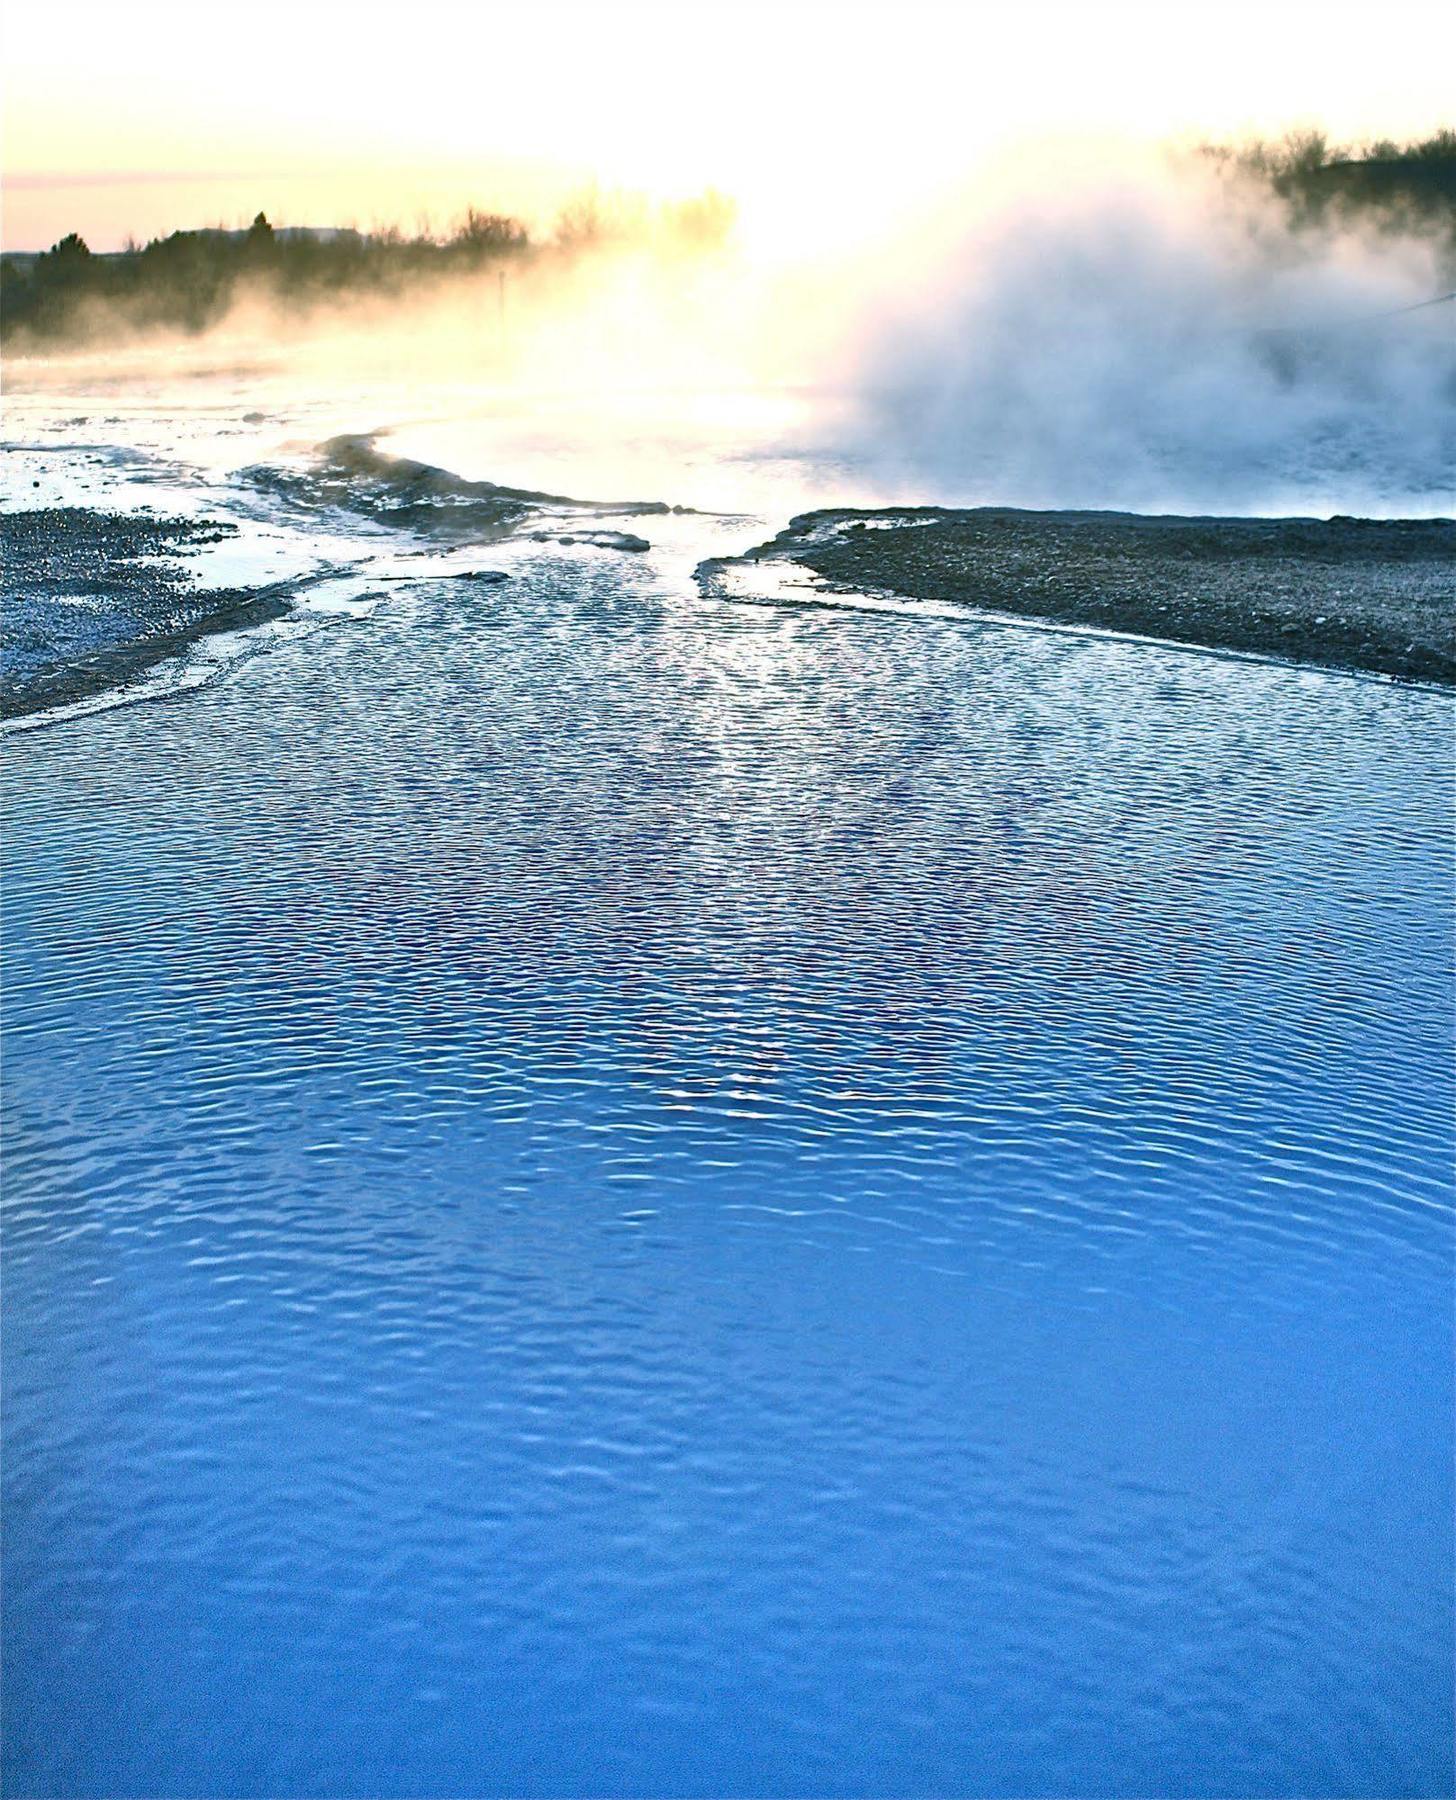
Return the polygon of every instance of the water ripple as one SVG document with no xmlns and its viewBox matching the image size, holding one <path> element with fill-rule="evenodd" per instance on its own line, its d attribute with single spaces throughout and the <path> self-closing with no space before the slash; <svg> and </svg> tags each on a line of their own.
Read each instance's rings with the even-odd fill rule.
<svg viewBox="0 0 1456 1800">
<path fill-rule="evenodd" d="M 382 604 L 366 631 L 324 632 L 173 704 L 106 713 L 14 740 L 7 837 L 7 1781 L 15 1794 L 1428 1794 L 1450 1783 L 1451 703 L 1330 676 L 948 620 L 763 609 L 682 598 L 644 571 L 545 554 L 462 611 L 457 585 L 422 583 Z"/>
</svg>

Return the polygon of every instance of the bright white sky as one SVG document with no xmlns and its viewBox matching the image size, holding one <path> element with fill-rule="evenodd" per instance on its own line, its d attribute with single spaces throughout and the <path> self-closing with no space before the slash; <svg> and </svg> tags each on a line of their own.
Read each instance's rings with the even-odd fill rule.
<svg viewBox="0 0 1456 1800">
<path fill-rule="evenodd" d="M 1156 138 L 1226 137 L 1316 123 L 1340 138 L 1420 134 L 1456 116 L 1456 5 L 1405 0 L 1243 4 L 1002 1 L 996 5 L 724 0 L 471 3 L 448 0 L 56 0 L 9 7 L 4 37 L 5 245 L 35 249 L 76 228 L 98 249 L 182 226 L 247 220 L 261 206 L 279 223 L 446 222 L 468 202 L 540 217 L 588 181 L 679 197 L 713 184 L 739 198 L 751 225 L 790 227 L 812 216 L 841 234 L 955 178 L 1002 146 L 1054 134 Z"/>
</svg>

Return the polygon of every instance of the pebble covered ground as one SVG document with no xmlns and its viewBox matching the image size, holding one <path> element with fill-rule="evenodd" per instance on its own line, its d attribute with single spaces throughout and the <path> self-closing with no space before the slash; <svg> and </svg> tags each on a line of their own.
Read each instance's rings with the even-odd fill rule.
<svg viewBox="0 0 1456 1800">
<path fill-rule="evenodd" d="M 20 716 L 117 687 L 211 633 L 259 624 L 289 612 L 290 600 L 278 590 L 199 586 L 186 561 L 190 554 L 234 535 L 235 527 L 223 522 L 107 512 L 75 507 L 51 507 L 0 514 L 0 538 L 4 551 L 3 598 L 7 626 L 0 664 L 0 717 Z"/>
<path fill-rule="evenodd" d="M 739 558 L 704 563 L 698 574 L 708 592 L 729 566 L 766 561 L 799 563 L 836 590 L 882 590 L 913 599 L 950 602 L 1027 618 L 1073 624 L 1446 685 L 1456 684 L 1456 522 L 1446 520 L 1152 518 L 1125 514 L 921 508 L 874 512 L 822 511 L 797 517 L 776 538 Z"/>
</svg>

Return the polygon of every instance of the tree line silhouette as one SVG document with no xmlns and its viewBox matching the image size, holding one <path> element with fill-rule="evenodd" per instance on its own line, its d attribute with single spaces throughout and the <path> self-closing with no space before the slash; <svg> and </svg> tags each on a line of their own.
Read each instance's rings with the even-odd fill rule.
<svg viewBox="0 0 1456 1800">
<path fill-rule="evenodd" d="M 197 333 L 218 322 L 245 292 L 260 291 L 286 306 L 305 308 L 356 294 L 402 298 L 439 279 L 584 254 L 638 240 L 702 250 L 719 247 L 732 231 L 732 204 L 711 193 L 657 209 L 589 194 L 569 203 L 549 237 L 538 241 L 518 219 L 471 207 L 446 235 L 388 227 L 364 232 L 350 228 L 276 229 L 261 211 L 246 230 L 207 229 L 180 231 L 116 253 L 94 253 L 74 231 L 43 253 L 0 257 L 0 335 L 46 344 L 160 329 Z"/>
</svg>

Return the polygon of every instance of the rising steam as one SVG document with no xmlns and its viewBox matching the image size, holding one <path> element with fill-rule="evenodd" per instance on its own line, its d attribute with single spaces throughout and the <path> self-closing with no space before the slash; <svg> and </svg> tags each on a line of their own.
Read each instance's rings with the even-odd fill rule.
<svg viewBox="0 0 1456 1800">
<path fill-rule="evenodd" d="M 577 395 L 583 417 L 608 393 L 730 396 L 793 392 L 811 423 L 758 453 L 796 456 L 844 479 L 832 498 L 1176 511 L 1456 513 L 1456 303 L 1426 304 L 1456 285 L 1449 205 L 1441 231 L 1364 206 L 1321 206 L 1298 218 L 1249 162 L 1203 157 L 1093 163 L 1066 150 L 1035 165 L 1027 156 L 894 236 L 877 221 L 837 260 L 780 245 L 754 255 L 751 227 L 730 243 L 716 213 L 685 212 L 670 230 L 604 232 L 585 212 L 543 253 L 523 247 L 390 290 L 319 294 L 300 307 L 264 280 L 244 283 L 203 335 L 137 334 L 124 314 L 85 314 L 91 381 L 242 366 L 266 356 L 280 383 L 331 395 L 330 431 L 374 429 L 387 411 L 360 416 L 359 382 L 381 380 L 467 407 L 494 393 Z M 11 388 L 75 379 L 76 363 L 13 365 Z M 711 459 L 714 413 L 684 405 L 679 425 Z M 695 489 L 695 504 L 727 503 L 728 496 Z M 517 469 L 478 470 L 510 481 Z"/>
<path fill-rule="evenodd" d="M 1142 510 L 1351 510 L 1438 512 L 1456 509 L 1456 304 L 1431 302 L 1445 273 L 1437 240 L 1340 222 L 1335 228 L 1295 231 L 1269 199 L 1196 163 L 1172 170 L 1129 172 L 1026 193 L 943 231 L 919 269 L 870 307 L 849 348 L 857 406 L 843 447 L 858 451 L 901 497 L 1046 506 L 1111 506 Z"/>
</svg>

